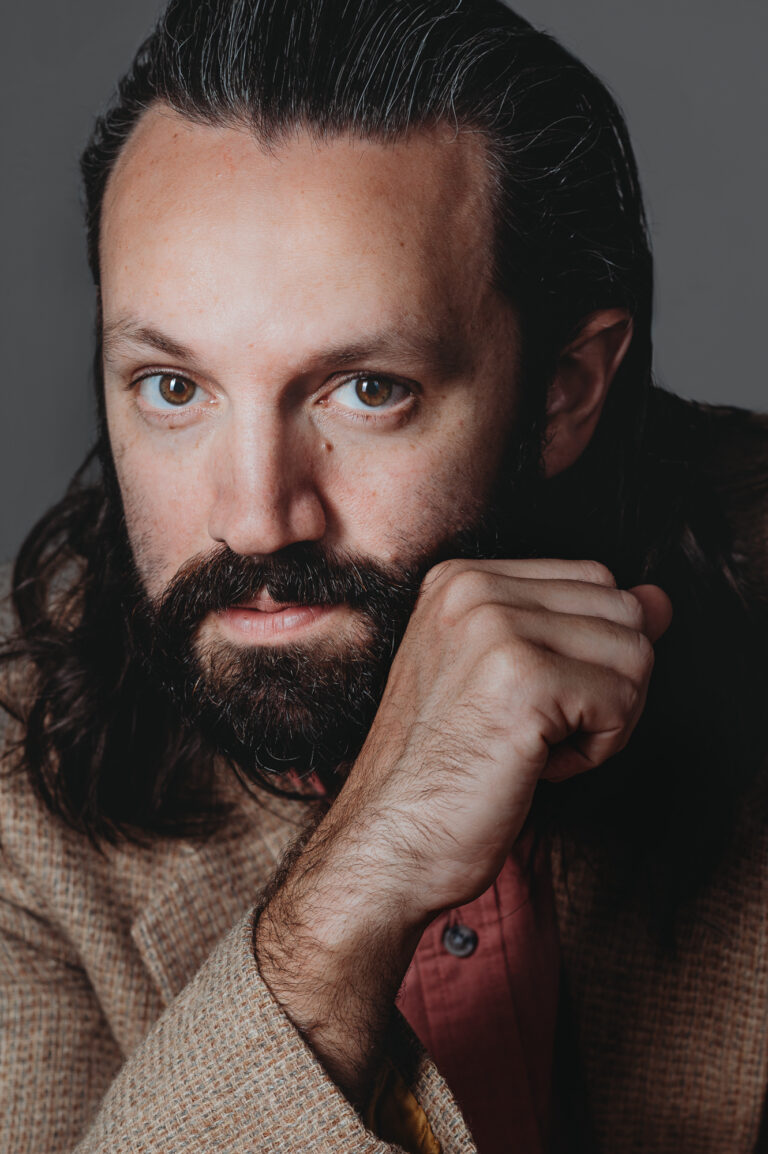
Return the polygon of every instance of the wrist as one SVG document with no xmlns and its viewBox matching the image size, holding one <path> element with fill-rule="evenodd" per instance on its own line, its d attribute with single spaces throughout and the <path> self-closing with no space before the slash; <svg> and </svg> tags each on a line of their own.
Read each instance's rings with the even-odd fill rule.
<svg viewBox="0 0 768 1154">
<path fill-rule="evenodd" d="M 335 967 L 341 968 L 346 958 L 355 959 L 360 953 L 375 948 L 382 949 L 397 958 L 410 955 L 431 918 L 413 900 L 413 887 L 402 870 L 398 869 L 375 837 L 368 838 L 360 826 L 351 835 L 344 827 L 328 821 L 330 813 L 293 863 L 283 882 L 266 904 L 259 921 L 280 928 L 280 934 L 290 940 L 292 953 L 301 943 L 307 953 L 332 959 Z"/>
<path fill-rule="evenodd" d="M 356 1106 L 366 1100 L 382 1040 L 390 1022 L 395 998 L 424 927 L 404 917 L 388 888 L 367 889 L 367 872 L 356 867 L 348 846 L 313 845 L 311 841 L 293 865 L 284 882 L 265 905 L 254 931 L 254 950 L 261 974 L 280 1006 L 324 1064 L 328 1072 Z"/>
</svg>

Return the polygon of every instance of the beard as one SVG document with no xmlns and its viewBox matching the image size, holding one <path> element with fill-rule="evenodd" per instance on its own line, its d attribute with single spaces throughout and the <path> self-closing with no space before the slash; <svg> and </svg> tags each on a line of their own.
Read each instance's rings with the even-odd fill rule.
<svg viewBox="0 0 768 1154">
<path fill-rule="evenodd" d="M 496 550 L 497 528 L 486 515 L 473 528 L 460 530 L 407 563 L 384 565 L 364 556 L 329 551 L 316 543 L 299 542 L 261 560 L 236 553 L 223 546 L 184 565 L 157 600 L 140 591 L 132 616 L 137 646 L 148 678 L 176 705 L 186 727 L 196 730 L 214 752 L 228 760 L 246 781 L 288 786 L 305 795 L 308 786 L 331 796 L 337 793 L 365 740 L 379 706 L 391 664 L 416 603 L 423 578 L 432 566 L 447 558 L 493 556 Z M 239 645 L 223 639 L 203 640 L 200 627 L 209 616 L 254 599 L 265 592 L 275 601 L 300 605 L 343 606 L 352 611 L 352 628 L 343 636 L 276 645 Z"/>
<path fill-rule="evenodd" d="M 227 760 L 242 780 L 289 796 L 336 795 L 364 743 L 376 715 L 395 654 L 415 606 L 423 578 L 434 565 L 449 559 L 537 556 L 544 407 L 526 416 L 508 446 L 488 500 L 471 521 L 411 555 L 406 563 L 384 565 L 368 557 L 329 550 L 317 542 L 299 542 L 261 559 L 238 554 L 224 546 L 188 561 L 156 600 L 149 597 L 141 581 L 134 556 L 130 618 L 133 643 L 149 683 L 172 701 L 186 732 L 201 737 L 212 753 Z M 278 602 L 300 605 L 344 606 L 353 611 L 353 635 L 345 641 L 328 637 L 295 644 L 239 646 L 226 640 L 201 641 L 201 626 L 208 616 L 254 600 L 261 592 Z M 119 488 L 112 468 L 112 484 L 117 497 Z"/>
</svg>

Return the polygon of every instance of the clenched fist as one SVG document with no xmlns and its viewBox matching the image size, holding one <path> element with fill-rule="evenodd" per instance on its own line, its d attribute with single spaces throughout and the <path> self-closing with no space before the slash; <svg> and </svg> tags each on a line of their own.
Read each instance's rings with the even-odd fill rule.
<svg viewBox="0 0 768 1154">
<path fill-rule="evenodd" d="M 392 668 L 386 690 L 368 739 L 342 793 L 338 817 L 370 824 L 371 845 L 380 844 L 384 869 L 388 845 L 394 850 L 399 874 L 407 873 L 415 904 L 425 914 L 468 902 L 492 883 L 522 826 L 540 777 L 558 780 L 601 764 L 625 746 L 643 710 L 653 663 L 653 643 L 671 622 L 671 606 L 665 594 L 654 585 L 619 591 L 609 571 L 595 562 L 535 561 L 448 561 L 429 573 Z"/>
</svg>

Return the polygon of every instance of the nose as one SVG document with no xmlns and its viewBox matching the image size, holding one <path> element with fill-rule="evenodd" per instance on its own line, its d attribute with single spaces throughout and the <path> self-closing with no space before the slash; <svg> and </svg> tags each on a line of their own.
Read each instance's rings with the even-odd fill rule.
<svg viewBox="0 0 768 1154">
<path fill-rule="evenodd" d="M 212 446 L 212 501 L 209 514 L 209 534 L 214 541 L 226 544 L 232 551 L 244 555 L 268 555 L 295 543 L 322 539 L 326 529 L 326 516 L 313 465 L 313 453 L 305 437 L 276 415 L 225 429 Z"/>
</svg>

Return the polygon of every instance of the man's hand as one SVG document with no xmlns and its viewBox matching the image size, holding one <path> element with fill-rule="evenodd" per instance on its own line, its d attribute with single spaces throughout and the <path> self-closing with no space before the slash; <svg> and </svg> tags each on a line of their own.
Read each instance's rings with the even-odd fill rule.
<svg viewBox="0 0 768 1154">
<path fill-rule="evenodd" d="M 370 734 L 340 794 L 262 916 L 255 941 L 265 980 L 353 1101 L 363 1097 L 370 1068 L 395 995 L 423 929 L 439 911 L 470 902 L 493 882 L 523 825 L 539 778 L 559 780 L 600 764 L 625 746 L 643 709 L 653 662 L 653 642 L 668 628 L 672 609 L 664 592 L 652 585 L 621 592 L 605 567 L 592 562 L 447 561 L 429 573 L 396 657 Z"/>
</svg>

